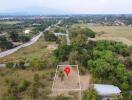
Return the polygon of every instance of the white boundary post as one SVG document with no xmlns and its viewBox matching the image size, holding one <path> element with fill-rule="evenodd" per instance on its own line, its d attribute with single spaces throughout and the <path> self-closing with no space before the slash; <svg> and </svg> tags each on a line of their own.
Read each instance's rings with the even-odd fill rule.
<svg viewBox="0 0 132 100">
<path fill-rule="evenodd" d="M 59 65 L 57 65 L 57 66 L 54 78 L 53 80 L 52 89 L 53 91 L 54 84 L 56 77 L 57 71 L 59 67 Z"/>
<path fill-rule="evenodd" d="M 78 65 L 76 65 L 77 67 L 78 73 L 78 77 L 80 89 L 81 91 L 81 85 L 79 73 Z"/>
</svg>

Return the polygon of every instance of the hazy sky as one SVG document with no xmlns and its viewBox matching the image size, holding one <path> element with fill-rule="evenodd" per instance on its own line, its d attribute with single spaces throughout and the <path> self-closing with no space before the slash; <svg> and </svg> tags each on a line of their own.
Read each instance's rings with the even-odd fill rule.
<svg viewBox="0 0 132 100">
<path fill-rule="evenodd" d="M 89 13 L 118 13 L 132 13 L 132 0 L 0 0 L 0 12 L 13 11 L 26 11 L 41 10 L 50 9 L 58 11 L 61 11 L 69 13 Z"/>
</svg>

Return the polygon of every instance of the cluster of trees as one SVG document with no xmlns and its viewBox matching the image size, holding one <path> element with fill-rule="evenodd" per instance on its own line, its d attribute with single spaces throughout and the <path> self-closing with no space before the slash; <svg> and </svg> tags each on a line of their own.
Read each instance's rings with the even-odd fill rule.
<svg viewBox="0 0 132 100">
<path fill-rule="evenodd" d="M 109 80 L 114 84 L 118 86 L 123 90 L 127 90 L 132 89 L 131 83 L 132 85 L 132 80 L 130 75 L 126 69 L 125 64 L 121 61 L 118 59 L 118 55 L 127 56 L 129 56 L 131 54 L 131 50 L 128 50 L 126 53 L 125 51 L 130 48 L 126 46 L 121 43 L 106 41 L 97 41 L 93 47 L 92 53 L 88 53 L 90 54 L 90 59 L 88 59 L 87 63 L 87 67 L 95 77 L 99 77 L 97 78 L 102 80 L 99 81 Z"/>
<path fill-rule="evenodd" d="M 19 95 L 20 93 L 25 91 L 28 90 L 28 86 L 30 85 L 30 82 L 26 80 L 23 80 L 23 79 L 18 82 L 14 81 L 16 80 L 10 79 L 6 79 L 5 81 L 8 86 L 8 92 L 4 97 L 3 95 L 3 100 L 19 100 L 20 99 Z"/>
<path fill-rule="evenodd" d="M 58 62 L 59 61 L 55 58 L 57 57 L 52 56 L 48 58 L 43 60 L 43 59 L 38 58 L 34 58 L 29 60 L 24 59 L 14 62 L 8 62 L 6 65 L 7 68 L 15 68 L 24 70 L 27 69 L 31 69 L 35 71 L 36 70 L 41 70 L 46 69 L 50 67 L 57 66 Z"/>
<path fill-rule="evenodd" d="M 118 58 L 118 56 L 127 57 L 129 57 L 131 54 L 131 47 L 129 47 L 123 44 L 118 42 L 114 42 L 102 40 L 103 41 L 98 41 L 94 42 L 90 41 L 81 46 L 79 41 L 78 45 L 75 43 L 69 46 L 65 45 L 60 46 L 54 53 L 57 58 L 61 61 L 70 60 L 68 61 L 72 64 L 78 64 L 84 68 L 80 71 L 83 71 L 88 70 L 92 74 L 94 78 L 94 82 L 108 83 L 116 85 L 120 87 L 123 91 L 127 91 L 132 89 L 132 85 L 131 87 L 132 81 L 132 73 L 129 73 L 126 68 L 126 63 L 130 65 L 129 66 L 131 65 L 131 61 L 130 59 L 124 62 Z M 85 39 L 84 41 L 86 42 Z"/>
<path fill-rule="evenodd" d="M 24 42 L 22 43 L 27 42 L 30 40 L 30 37 L 26 35 L 20 35 L 14 32 L 10 32 L 9 35 L 9 37 L 8 38 L 4 36 L 0 36 L 0 48 L 3 50 L 10 49 L 14 47 L 14 45 L 13 45 L 12 41 L 15 42 Z M 10 41 L 7 39 L 11 39 L 11 41 Z"/>
<path fill-rule="evenodd" d="M 44 31 L 47 27 L 52 25 L 56 23 L 57 23 L 58 20 L 54 19 L 50 19 L 48 20 L 49 19 L 39 22 L 40 25 L 35 27 L 32 31 L 33 31 L 34 34 L 38 33 L 40 31 Z"/>
<path fill-rule="evenodd" d="M 56 33 L 63 32 L 61 33 L 66 33 L 66 31 L 62 28 L 57 28 L 53 31 Z"/>
<path fill-rule="evenodd" d="M 7 41 L 7 38 L 3 36 L 0 36 L 0 49 L 2 50 L 11 49 L 13 46 L 12 41 L 11 43 L 8 39 Z"/>
<path fill-rule="evenodd" d="M 82 100 L 102 100 L 102 99 L 97 93 L 94 89 L 91 89 L 84 91 L 83 95 Z"/>
<path fill-rule="evenodd" d="M 77 27 L 75 28 L 71 28 L 69 31 L 69 35 L 71 39 L 74 38 L 79 35 L 85 35 L 87 37 L 94 38 L 96 33 L 92 31 L 92 30 L 88 28 L 83 28 Z"/>
<path fill-rule="evenodd" d="M 27 42 L 30 40 L 30 37 L 26 35 L 20 35 L 15 32 L 10 32 L 9 34 L 9 38 L 14 42 L 24 42 L 22 43 Z"/>
<path fill-rule="evenodd" d="M 57 37 L 53 34 L 49 32 L 45 32 L 44 35 L 45 40 L 48 41 L 56 41 L 57 39 Z"/>
</svg>

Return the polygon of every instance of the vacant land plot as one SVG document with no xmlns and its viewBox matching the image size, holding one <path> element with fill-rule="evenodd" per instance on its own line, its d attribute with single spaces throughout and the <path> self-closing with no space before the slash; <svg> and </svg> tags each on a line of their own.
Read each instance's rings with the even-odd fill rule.
<svg viewBox="0 0 132 100">
<path fill-rule="evenodd" d="M 78 68 L 77 66 L 62 65 L 61 65 L 57 67 L 57 69 L 53 84 L 52 88 L 54 92 L 55 91 L 72 91 L 81 90 L 80 79 L 79 75 Z M 67 66 L 70 68 L 70 72 L 68 76 L 66 75 L 65 71 L 64 71 Z"/>
</svg>

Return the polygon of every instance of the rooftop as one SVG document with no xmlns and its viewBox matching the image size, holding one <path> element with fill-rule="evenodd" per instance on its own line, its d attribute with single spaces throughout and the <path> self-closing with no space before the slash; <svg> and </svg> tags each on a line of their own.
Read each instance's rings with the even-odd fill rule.
<svg viewBox="0 0 132 100">
<path fill-rule="evenodd" d="M 97 92 L 98 94 L 102 96 L 106 96 L 119 95 L 121 91 L 117 86 L 112 85 L 98 84 L 94 84 L 94 88 Z"/>
</svg>

